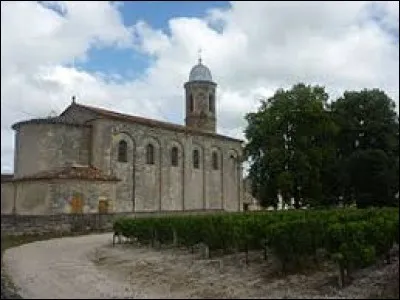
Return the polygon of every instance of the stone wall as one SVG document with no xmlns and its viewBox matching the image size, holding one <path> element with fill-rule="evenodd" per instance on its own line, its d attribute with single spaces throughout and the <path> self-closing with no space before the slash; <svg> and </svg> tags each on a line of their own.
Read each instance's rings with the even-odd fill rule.
<svg viewBox="0 0 400 300">
<path fill-rule="evenodd" d="M 121 133 L 114 136 L 112 143 L 117 144 L 122 140 L 128 143 L 127 159 L 126 163 L 122 162 L 118 162 L 117 158 L 117 154 L 116 150 L 112 155 L 113 155 L 112 163 L 111 167 L 114 172 L 114 175 L 122 181 L 117 182 L 115 210 L 115 212 L 130 212 L 134 211 L 135 178 L 135 174 L 134 163 L 136 160 L 136 147 L 133 140 L 125 133 Z"/>
<path fill-rule="evenodd" d="M 66 213 L 74 213 L 73 209 L 80 210 L 84 213 L 99 213 L 99 201 L 107 201 L 109 212 L 114 212 L 117 205 L 115 195 L 116 189 L 115 182 L 103 181 L 68 180 L 53 180 L 50 184 L 49 196 L 51 200 L 51 211 L 53 214 Z"/>
<path fill-rule="evenodd" d="M 15 205 L 15 212 L 19 214 L 23 214 L 27 215 L 34 214 L 34 215 L 49 214 L 52 200 L 50 196 L 48 183 L 45 181 L 22 181 L 20 182 L 14 182 L 15 192 L 15 197 L 14 201 Z"/>
<path fill-rule="evenodd" d="M 9 214 L 14 212 L 20 215 L 38 215 L 51 214 L 74 213 L 74 209 L 83 213 L 99 213 L 99 201 L 107 201 L 108 208 L 108 212 L 119 211 L 115 208 L 116 204 L 116 183 L 111 181 L 70 180 L 66 179 L 50 179 L 48 180 L 27 180 L 2 183 L 1 214 Z"/>
<path fill-rule="evenodd" d="M 243 193 L 240 161 L 242 153 L 241 142 L 217 137 L 190 134 L 137 124 L 98 119 L 92 122 L 93 133 L 92 150 L 92 163 L 106 173 L 116 175 L 123 180 L 117 185 L 117 202 L 121 205 L 118 211 L 154 211 L 180 209 L 184 210 L 191 209 L 221 208 L 231 211 L 242 210 Z M 125 140 L 128 145 L 128 162 L 124 163 L 117 162 L 118 144 L 121 139 Z M 146 145 L 151 142 L 154 147 L 154 165 L 147 165 L 145 160 L 146 156 Z M 178 166 L 171 166 L 171 149 L 173 145 L 179 145 L 179 157 Z M 193 168 L 193 149 L 198 149 L 200 156 L 200 164 L 198 169 Z M 212 151 L 218 151 L 218 170 L 212 170 Z"/>
<path fill-rule="evenodd" d="M 210 132 L 216 132 L 216 107 L 215 103 L 216 99 L 216 84 L 211 82 L 197 82 L 188 82 L 184 84 L 186 99 L 186 118 L 185 120 L 186 126 L 201 129 Z"/>
<path fill-rule="evenodd" d="M 89 161 L 90 128 L 60 124 L 30 124 L 22 124 L 16 132 L 14 159 L 15 178 L 30 175 L 42 171 L 50 170 L 54 168 L 63 166 L 67 163 L 74 163 L 87 165 Z"/>
<path fill-rule="evenodd" d="M 64 112 L 63 116 L 69 118 L 79 116 L 81 122 L 89 121 L 90 125 L 82 127 L 59 124 L 25 124 L 18 127 L 16 139 L 16 178 L 60 166 L 68 162 L 93 165 L 109 175 L 114 175 L 122 180 L 116 184 L 116 191 L 110 189 L 111 195 L 105 195 L 113 201 L 114 212 L 141 212 L 204 209 L 223 209 L 229 211 L 242 210 L 243 192 L 240 160 L 242 155 L 242 146 L 240 141 L 215 135 L 177 130 L 162 127 L 117 120 L 96 118 L 90 111 L 86 113 L 78 109 L 71 109 Z M 66 212 L 65 207 L 57 199 L 70 197 L 76 187 L 75 183 L 65 181 L 65 186 L 51 186 L 50 191 L 45 192 L 45 187 L 38 183 L 38 192 L 33 203 L 19 200 L 24 195 L 35 194 L 34 187 L 18 189 L 16 206 L 23 204 L 20 208 L 25 214 L 58 213 Z M 90 200 L 84 212 L 94 212 L 99 198 L 108 189 L 100 187 L 98 191 L 94 188 L 84 189 L 85 198 L 92 198 L 97 201 Z M 128 158 L 127 162 L 118 162 L 118 145 L 121 140 L 127 141 Z M 41 201 L 46 204 L 50 198 L 50 212 L 27 210 L 35 203 Z M 154 165 L 146 164 L 146 147 L 150 142 L 154 148 Z M 178 166 L 171 166 L 171 149 L 174 145 L 178 147 Z M 193 168 L 193 152 L 196 148 L 199 152 L 199 168 Z M 215 150 L 218 154 L 218 167 L 216 171 L 212 166 L 212 155 Z M 51 195 L 48 200 L 45 195 Z M 77 189 L 83 189 L 82 185 Z"/>
<path fill-rule="evenodd" d="M 136 218 L 177 215 L 194 215 L 216 213 L 222 212 L 218 210 L 208 210 L 206 211 L 177 211 L 159 212 L 125 213 L 103 214 L 70 214 L 38 215 L 27 215 L 5 214 L 1 214 L 1 235 L 8 235 L 31 234 L 40 234 L 58 232 L 70 232 L 75 231 L 79 232 L 84 231 L 111 231 L 114 220 L 120 217 L 132 217 Z"/>
<path fill-rule="evenodd" d="M 184 156 L 183 145 L 179 142 L 175 141 L 171 141 L 168 148 L 162 153 L 163 155 L 162 161 L 171 163 L 171 156 L 172 148 L 175 147 L 178 149 L 178 157 L 177 166 L 171 166 L 170 168 L 166 168 L 162 174 L 162 178 L 164 187 L 163 191 L 164 193 L 162 196 L 162 210 L 184 210 L 184 190 L 183 186 L 184 180 Z"/>
<path fill-rule="evenodd" d="M 1 185 L 1 213 L 10 214 L 13 212 L 14 204 L 14 187 L 12 182 L 2 182 Z"/>
</svg>

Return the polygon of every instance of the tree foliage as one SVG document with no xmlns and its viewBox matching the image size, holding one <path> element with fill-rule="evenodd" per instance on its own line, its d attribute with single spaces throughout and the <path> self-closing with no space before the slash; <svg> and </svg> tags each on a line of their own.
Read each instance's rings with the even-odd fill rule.
<svg viewBox="0 0 400 300">
<path fill-rule="evenodd" d="M 361 150 L 353 153 L 349 160 L 348 169 L 350 185 L 354 190 L 355 199 L 358 207 L 364 208 L 370 206 L 390 206 L 395 205 L 394 200 L 395 199 L 394 195 L 396 191 L 393 188 L 395 184 L 394 179 L 394 170 L 391 165 L 389 157 L 383 150 L 377 149 L 369 149 L 367 150 Z"/>
<path fill-rule="evenodd" d="M 288 91 L 278 90 L 271 98 L 264 100 L 256 113 L 249 113 L 246 117 L 248 124 L 245 133 L 249 142 L 246 147 L 246 155 L 251 159 L 250 176 L 252 180 L 255 196 L 265 205 L 276 205 L 278 192 L 282 195 L 284 201 L 288 203 L 294 197 L 295 206 L 316 203 L 321 198 L 323 188 L 321 178 L 322 166 L 331 160 L 335 152 L 334 145 L 334 139 L 337 129 L 326 109 L 328 96 L 323 87 L 298 84 Z"/>
<path fill-rule="evenodd" d="M 388 205 L 395 205 L 394 196 L 398 191 L 399 163 L 399 125 L 394 102 L 382 91 L 376 89 L 346 92 L 334 103 L 328 105 L 328 95 L 323 87 L 298 84 L 287 90 L 279 89 L 272 97 L 262 100 L 257 112 L 246 114 L 248 125 L 244 133 L 248 141 L 245 151 L 247 158 L 251 161 L 249 174 L 252 184 L 253 195 L 265 206 L 277 206 L 279 193 L 282 197 L 284 202 L 288 203 L 293 199 L 296 208 L 307 204 L 311 206 L 329 206 L 336 205 L 340 202 L 346 204 L 355 202 L 362 207 L 373 205 L 381 206 Z"/>
</svg>

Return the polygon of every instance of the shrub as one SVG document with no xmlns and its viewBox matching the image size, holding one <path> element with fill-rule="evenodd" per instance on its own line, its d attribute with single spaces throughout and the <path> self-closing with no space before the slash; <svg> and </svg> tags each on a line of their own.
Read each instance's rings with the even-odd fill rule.
<svg viewBox="0 0 400 300">
<path fill-rule="evenodd" d="M 357 267 L 362 267 L 370 264 L 383 255 L 387 254 L 395 242 L 399 242 L 399 208 L 369 209 L 351 209 L 265 212 L 220 214 L 210 215 L 137 218 L 136 219 L 124 218 L 118 219 L 114 224 L 114 230 L 127 237 L 134 237 L 143 243 L 148 243 L 156 239 L 161 243 L 168 244 L 173 243 L 175 231 L 179 245 L 191 247 L 199 243 L 205 243 L 211 250 L 219 250 L 230 251 L 234 249 L 241 251 L 256 250 L 264 250 L 265 240 L 280 261 L 284 269 L 291 264 L 298 265 L 307 258 L 317 259 L 317 249 L 325 249 L 333 260 L 340 261 L 341 266 L 347 270 Z"/>
</svg>

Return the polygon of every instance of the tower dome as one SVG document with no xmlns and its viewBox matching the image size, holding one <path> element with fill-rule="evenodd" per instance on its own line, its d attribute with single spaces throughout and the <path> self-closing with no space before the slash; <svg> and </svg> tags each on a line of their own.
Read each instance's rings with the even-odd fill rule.
<svg viewBox="0 0 400 300">
<path fill-rule="evenodd" d="M 212 78 L 211 73 L 208 67 L 202 64 L 202 62 L 200 58 L 198 64 L 193 67 L 190 72 L 189 78 L 189 82 L 196 81 L 203 81 L 212 82 Z"/>
<path fill-rule="evenodd" d="M 216 132 L 216 90 L 217 84 L 213 82 L 211 73 L 208 67 L 202 64 L 201 56 L 197 64 L 192 68 L 189 75 L 189 80 L 184 85 L 185 90 L 186 114 L 185 122 L 187 127 L 195 128 L 199 130 L 210 132 Z"/>
</svg>

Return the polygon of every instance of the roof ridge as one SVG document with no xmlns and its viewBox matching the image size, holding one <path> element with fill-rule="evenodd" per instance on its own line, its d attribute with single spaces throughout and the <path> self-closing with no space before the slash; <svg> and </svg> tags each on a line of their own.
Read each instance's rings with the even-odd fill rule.
<svg viewBox="0 0 400 300">
<path fill-rule="evenodd" d="M 193 128 L 188 127 L 184 125 L 170 122 L 162 121 L 155 119 L 148 118 L 135 115 L 132 115 L 111 110 L 103 108 L 93 106 L 79 103 L 74 103 L 73 106 L 77 106 L 108 118 L 124 118 L 133 121 L 139 122 L 146 123 L 146 125 L 151 125 L 155 126 L 159 125 L 171 129 L 176 129 L 187 132 L 191 132 L 202 135 L 206 135 L 216 137 L 223 138 L 240 142 L 244 142 L 242 140 L 235 138 L 219 134 L 215 132 L 211 132 L 203 131 Z"/>
<path fill-rule="evenodd" d="M 102 114 L 102 113 L 107 114 L 114 114 L 126 117 L 130 117 L 144 120 L 145 121 L 151 121 L 159 123 L 163 123 L 169 125 L 180 126 L 186 128 L 186 126 L 181 124 L 165 121 L 163 121 L 151 118 L 139 116 L 138 115 L 128 114 L 108 109 L 100 107 L 90 106 L 92 105 L 80 104 L 74 104 L 76 105 L 93 111 Z"/>
</svg>

